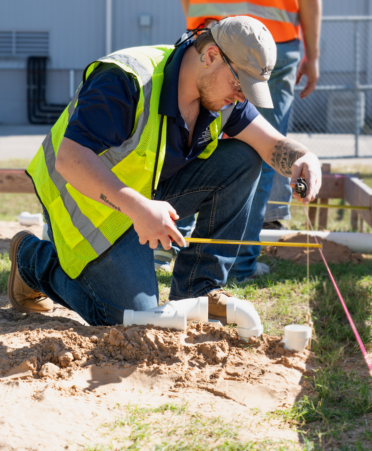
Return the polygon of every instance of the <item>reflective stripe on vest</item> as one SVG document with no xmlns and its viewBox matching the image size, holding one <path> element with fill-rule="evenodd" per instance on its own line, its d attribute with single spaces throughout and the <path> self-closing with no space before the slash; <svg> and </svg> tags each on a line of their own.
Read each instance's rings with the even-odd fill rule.
<svg viewBox="0 0 372 451">
<path fill-rule="evenodd" d="M 88 240 L 89 243 L 98 255 L 102 254 L 105 251 L 112 245 L 97 227 L 95 227 L 88 217 L 83 214 L 79 208 L 76 202 L 66 188 L 67 182 L 55 169 L 55 164 L 56 158 L 50 133 L 41 144 L 44 152 L 45 161 L 49 176 L 60 193 L 61 198 L 63 203 L 71 218 L 72 223 L 80 232 L 83 237 Z"/>
<path fill-rule="evenodd" d="M 190 0 L 187 22 L 187 28 L 192 29 L 196 28 L 203 24 L 206 18 L 220 20 L 227 16 L 248 15 L 258 19 L 266 25 L 274 38 L 275 42 L 283 42 L 295 39 L 300 39 L 298 5 L 296 0 L 273 0 L 269 1 L 270 5 L 262 6 L 262 2 L 250 1 L 241 1 L 237 0 L 233 1 L 216 2 L 205 0 Z"/>
<path fill-rule="evenodd" d="M 143 86 L 144 106 L 142 111 L 138 119 L 136 129 L 130 138 L 123 142 L 121 146 L 117 147 L 111 147 L 100 156 L 101 160 L 110 170 L 127 156 L 138 146 L 143 131 L 148 121 L 150 113 L 150 105 L 152 86 L 152 75 L 141 62 L 127 55 L 113 54 L 108 57 L 99 59 L 100 62 L 113 63 L 118 62 L 132 68 L 141 78 Z"/>
</svg>

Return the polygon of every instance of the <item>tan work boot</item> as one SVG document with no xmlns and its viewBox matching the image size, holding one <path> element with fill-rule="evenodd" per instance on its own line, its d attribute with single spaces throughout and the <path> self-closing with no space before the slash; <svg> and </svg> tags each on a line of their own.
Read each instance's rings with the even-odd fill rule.
<svg viewBox="0 0 372 451">
<path fill-rule="evenodd" d="M 208 298 L 209 313 L 208 316 L 211 319 L 219 320 L 222 324 L 227 325 L 227 318 L 226 307 L 227 301 L 229 297 L 234 297 L 230 293 L 221 289 L 217 289 L 212 291 L 207 294 Z"/>
<path fill-rule="evenodd" d="M 28 231 L 20 231 L 11 239 L 9 255 L 12 263 L 11 268 L 10 275 L 8 280 L 7 291 L 12 307 L 19 311 L 24 313 L 43 312 L 49 312 L 53 307 L 53 301 L 46 297 L 43 293 L 34 291 L 24 283 L 19 273 L 16 260 L 18 246 L 23 238 L 28 235 L 35 235 Z"/>
<path fill-rule="evenodd" d="M 209 312 L 208 317 L 211 319 L 219 320 L 222 324 L 227 325 L 227 311 L 226 307 L 228 299 L 234 297 L 231 293 L 221 289 L 217 289 L 212 291 L 207 294 L 208 298 Z M 245 301 L 246 302 L 253 306 L 251 302 Z"/>
</svg>

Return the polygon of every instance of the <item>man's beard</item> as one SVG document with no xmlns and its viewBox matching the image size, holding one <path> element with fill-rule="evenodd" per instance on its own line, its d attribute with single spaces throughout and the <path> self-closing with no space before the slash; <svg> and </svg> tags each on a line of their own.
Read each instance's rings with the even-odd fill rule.
<svg viewBox="0 0 372 451">
<path fill-rule="evenodd" d="M 220 71 L 218 70 L 213 74 L 206 74 L 201 78 L 197 84 L 197 88 L 200 96 L 200 101 L 203 106 L 207 109 L 211 111 L 216 112 L 221 110 L 221 106 L 218 106 L 216 101 L 212 100 L 214 96 L 214 88 L 216 85 L 218 75 Z"/>
</svg>

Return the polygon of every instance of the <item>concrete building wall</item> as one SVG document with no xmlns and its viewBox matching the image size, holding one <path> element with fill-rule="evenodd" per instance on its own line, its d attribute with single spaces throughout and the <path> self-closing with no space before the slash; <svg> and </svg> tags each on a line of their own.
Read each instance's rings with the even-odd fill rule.
<svg viewBox="0 0 372 451">
<path fill-rule="evenodd" d="M 70 70 L 75 70 L 74 85 L 75 90 L 81 80 L 82 71 L 89 63 L 106 54 L 106 0 L 17 0 L 1 0 L 0 31 L 0 123 L 8 124 L 27 123 L 27 78 L 26 69 L 27 53 L 5 54 L 1 33 L 17 32 L 47 32 L 49 36 L 47 98 L 48 103 L 67 104 L 70 99 Z M 178 0 L 112 0 L 112 51 L 126 47 L 164 43 L 171 44 L 175 42 L 185 29 L 185 18 Z"/>
</svg>

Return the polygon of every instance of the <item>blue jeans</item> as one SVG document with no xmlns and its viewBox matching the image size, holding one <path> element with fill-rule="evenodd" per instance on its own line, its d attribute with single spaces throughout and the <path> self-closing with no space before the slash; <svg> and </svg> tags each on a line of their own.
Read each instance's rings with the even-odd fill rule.
<svg viewBox="0 0 372 451">
<path fill-rule="evenodd" d="M 32 289 L 43 292 L 54 301 L 77 312 L 91 325 L 110 325 L 123 323 L 123 309 L 144 310 L 158 305 L 158 287 L 154 265 L 153 250 L 147 245 L 140 245 L 136 231 L 132 227 L 107 254 L 88 265 L 78 279 L 72 280 L 61 269 L 53 242 L 40 240 L 34 236 L 27 236 L 20 243 L 17 253 L 18 268 L 23 281 Z M 217 148 L 208 160 L 195 159 L 171 178 L 159 184 L 156 199 L 169 202 L 177 211 L 181 219 L 199 212 L 197 225 L 193 237 L 239 240 L 243 237 L 253 197 L 261 171 L 261 158 L 250 146 L 237 140 L 221 140 Z M 174 268 L 170 296 L 173 300 L 202 296 L 226 283 L 228 273 L 237 255 L 239 246 L 203 244 L 192 244 L 180 251 Z"/>
<path fill-rule="evenodd" d="M 268 83 L 275 109 L 266 109 L 258 108 L 262 116 L 275 128 L 285 136 L 287 132 L 289 117 L 294 95 L 294 90 L 297 67 L 300 59 L 299 44 L 298 39 L 284 43 L 277 43 L 277 61 Z M 267 200 L 290 202 L 292 195 L 292 190 L 289 184 L 290 179 L 281 175 L 263 161 L 261 175 L 253 202 L 244 239 L 258 241 L 264 220 L 271 221 L 285 219 L 290 219 L 289 205 L 267 205 Z M 257 264 L 256 260 L 261 251 L 261 246 L 241 246 L 235 263 L 229 275 L 240 281 L 254 274 Z"/>
</svg>

